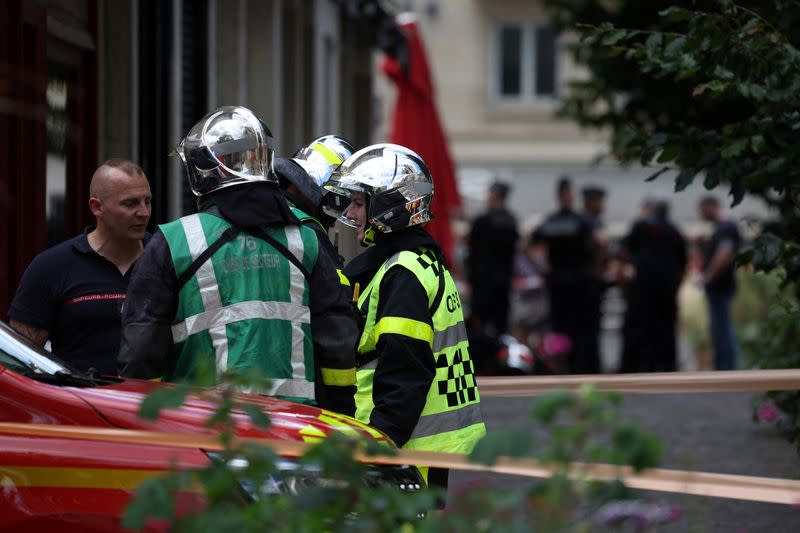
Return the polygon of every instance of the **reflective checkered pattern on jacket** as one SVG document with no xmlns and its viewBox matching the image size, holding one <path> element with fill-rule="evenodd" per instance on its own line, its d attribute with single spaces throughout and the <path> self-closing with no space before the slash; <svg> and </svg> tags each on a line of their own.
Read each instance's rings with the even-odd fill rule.
<svg viewBox="0 0 800 533">
<path fill-rule="evenodd" d="M 427 293 L 429 307 L 435 303 L 441 276 L 444 281 L 444 289 L 438 306 L 432 310 L 432 331 L 426 330 L 426 325 L 414 321 L 393 330 L 393 332 L 407 328 L 406 336 L 429 342 L 436 367 L 436 376 L 427 394 L 425 406 L 411 437 L 403 448 L 460 453 L 469 453 L 485 431 L 480 405 L 480 396 L 475 382 L 474 367 L 469 354 L 469 346 L 459 294 L 449 271 L 439 262 L 430 250 L 403 251 L 389 258 L 382 266 L 361 294 L 359 308 L 367 307 L 366 324 L 359 343 L 359 353 L 366 354 L 375 351 L 380 333 L 376 320 L 382 277 L 392 268 L 406 268 L 416 276 Z M 372 394 L 372 382 L 375 366 L 358 368 L 357 418 L 368 423 L 374 405 Z"/>
</svg>

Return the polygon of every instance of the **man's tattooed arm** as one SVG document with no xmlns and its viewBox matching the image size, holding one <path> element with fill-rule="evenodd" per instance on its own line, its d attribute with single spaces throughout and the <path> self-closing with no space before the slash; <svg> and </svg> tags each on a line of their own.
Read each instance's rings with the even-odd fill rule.
<svg viewBox="0 0 800 533">
<path fill-rule="evenodd" d="M 47 330 L 36 328 L 27 324 L 11 319 L 10 322 L 11 327 L 35 344 L 43 347 L 48 338 L 49 334 Z"/>
</svg>

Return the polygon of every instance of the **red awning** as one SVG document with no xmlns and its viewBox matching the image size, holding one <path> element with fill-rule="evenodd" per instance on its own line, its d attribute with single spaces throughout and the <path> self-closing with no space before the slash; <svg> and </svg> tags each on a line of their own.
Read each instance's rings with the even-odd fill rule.
<svg viewBox="0 0 800 533">
<path fill-rule="evenodd" d="M 409 55 L 409 65 L 407 73 L 395 58 L 386 56 L 381 69 L 396 84 L 398 91 L 389 141 L 409 148 L 419 154 L 427 164 L 434 180 L 435 191 L 432 209 L 436 218 L 426 226 L 427 231 L 442 245 L 448 263 L 452 265 L 453 237 L 450 220 L 450 214 L 461 206 L 461 198 L 457 188 L 454 166 L 436 106 L 434 90 L 424 46 L 416 22 L 410 21 L 399 24 L 406 37 Z"/>
</svg>

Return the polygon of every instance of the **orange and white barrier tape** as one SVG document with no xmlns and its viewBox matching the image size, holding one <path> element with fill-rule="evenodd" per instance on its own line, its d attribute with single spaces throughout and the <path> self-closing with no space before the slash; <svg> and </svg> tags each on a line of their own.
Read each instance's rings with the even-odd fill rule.
<svg viewBox="0 0 800 533">
<path fill-rule="evenodd" d="M 586 464 L 576 463 L 573 470 L 591 479 L 619 479 L 629 487 L 637 489 L 773 503 L 800 504 L 800 481 L 785 479 L 664 469 L 652 469 L 636 474 L 631 468 L 604 464 Z M 126 443 L 131 444 L 166 446 L 178 448 L 199 448 L 211 451 L 223 449 L 219 439 L 212 435 L 176 434 L 146 431 L 68 426 L 0 423 L 0 434 Z M 534 459 L 502 458 L 493 466 L 471 463 L 464 455 L 406 450 L 398 450 L 395 455 L 375 456 L 356 451 L 353 458 L 363 463 L 393 465 L 425 465 L 439 468 L 513 475 L 535 478 L 549 477 L 554 470 Z M 241 438 L 236 443 L 253 443 L 269 447 L 281 456 L 294 457 L 302 455 L 311 445 L 302 442 L 247 438 Z"/>
<path fill-rule="evenodd" d="M 695 372 L 676 372 L 604 375 L 575 375 L 488 377 L 481 376 L 476 379 L 481 397 L 524 397 L 535 396 L 558 390 L 578 390 L 583 384 L 592 383 L 597 390 L 612 391 L 627 394 L 663 394 L 674 393 L 747 391 L 752 392 L 778 390 L 800 390 L 800 369 L 782 369 L 776 370 L 701 371 Z"/>
</svg>

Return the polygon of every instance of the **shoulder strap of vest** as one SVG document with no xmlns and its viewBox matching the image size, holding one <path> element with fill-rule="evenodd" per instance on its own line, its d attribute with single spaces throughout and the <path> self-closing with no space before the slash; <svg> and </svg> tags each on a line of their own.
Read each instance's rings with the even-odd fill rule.
<svg viewBox="0 0 800 533">
<path fill-rule="evenodd" d="M 177 280 L 179 292 L 205 262 L 218 250 L 225 244 L 233 240 L 240 231 L 245 231 L 271 244 L 276 250 L 287 258 L 291 263 L 297 267 L 304 276 L 309 284 L 311 283 L 311 275 L 299 259 L 281 243 L 269 235 L 262 228 L 241 228 L 235 225 L 232 225 L 221 234 L 219 238 L 200 254 L 192 263 L 186 271 L 185 270 Z M 224 218 L 216 206 L 208 208 L 205 212 Z"/>
<path fill-rule="evenodd" d="M 318 219 L 299 208 L 290 201 L 288 201 L 291 210 L 296 217 L 300 220 L 303 225 L 312 226 L 316 225 L 317 226 L 327 233 L 327 229 Z"/>
<path fill-rule="evenodd" d="M 323 224 L 317 219 L 310 216 L 306 219 L 301 219 L 302 224 L 310 227 L 315 226 L 321 228 L 323 232 L 327 233 L 327 230 Z"/>
<path fill-rule="evenodd" d="M 313 217 L 307 213 L 299 208 L 290 201 L 286 200 L 293 214 L 302 222 L 304 222 Z"/>
<path fill-rule="evenodd" d="M 436 257 L 430 250 L 420 251 L 420 255 L 426 255 L 432 262 L 432 264 L 436 264 L 438 268 L 437 276 L 438 280 L 438 285 L 437 292 L 429 308 L 431 314 L 435 313 L 441 303 L 442 299 L 444 295 L 445 287 L 444 266 L 439 257 Z"/>
<path fill-rule="evenodd" d="M 444 295 L 445 287 L 445 282 L 443 270 L 441 267 L 438 276 L 438 280 L 439 282 L 437 292 L 434 299 L 429 308 L 430 312 L 433 314 L 440 305 Z"/>
<path fill-rule="evenodd" d="M 293 265 L 299 269 L 310 286 L 311 282 L 311 276 L 309 272 L 298 258 L 285 246 L 261 228 L 255 227 L 257 228 L 244 228 L 248 233 L 269 243 L 279 252 L 287 258 Z"/>
<path fill-rule="evenodd" d="M 233 240 L 240 230 L 237 226 L 231 225 L 221 234 L 219 238 L 215 241 L 198 256 L 191 264 L 188 269 L 181 274 L 177 281 L 179 292 L 205 262 L 220 248 L 225 244 Z"/>
</svg>

